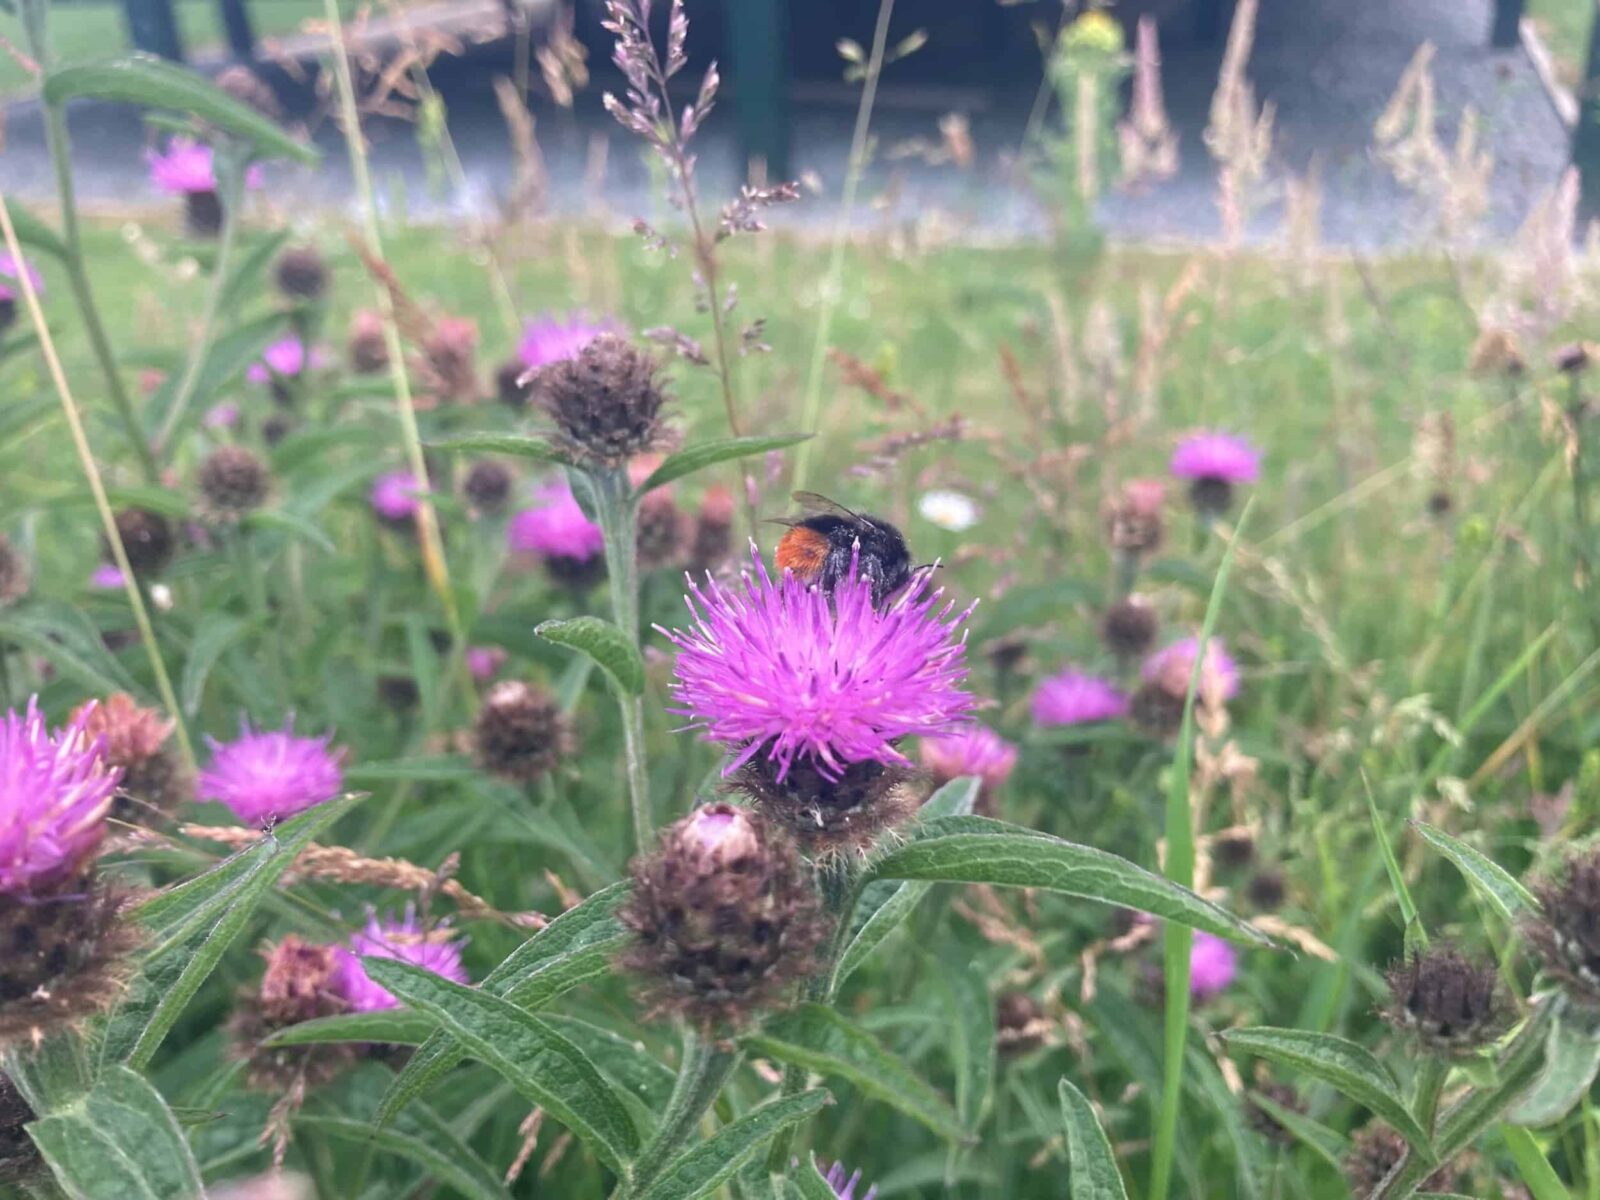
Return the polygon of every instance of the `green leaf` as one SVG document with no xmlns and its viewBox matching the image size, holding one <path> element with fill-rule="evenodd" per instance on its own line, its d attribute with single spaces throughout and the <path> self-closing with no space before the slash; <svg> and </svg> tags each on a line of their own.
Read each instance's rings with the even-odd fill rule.
<svg viewBox="0 0 1600 1200">
<path fill-rule="evenodd" d="M 1278 1102 L 1264 1092 L 1252 1091 L 1249 1095 L 1249 1101 L 1295 1138 L 1307 1146 L 1336 1171 L 1342 1172 L 1349 1143 L 1343 1135 L 1303 1114 Z"/>
<path fill-rule="evenodd" d="M 347 783 L 354 786 L 369 787 L 374 785 L 405 781 L 460 782 L 477 778 L 479 773 L 468 758 L 446 755 L 354 764 L 344 772 Z"/>
<path fill-rule="evenodd" d="M 464 435 L 428 443 L 431 449 L 448 452 L 467 453 L 497 453 L 551 463 L 565 463 L 567 458 L 543 439 L 502 433 L 483 432 Z"/>
<path fill-rule="evenodd" d="M 56 106 L 74 98 L 91 98 L 184 113 L 253 143 L 262 156 L 290 158 L 311 166 L 321 157 L 317 148 L 289 137 L 287 132 L 252 108 L 237 101 L 195 73 L 143 54 L 62 67 L 48 73 L 42 86 L 45 103 Z"/>
<path fill-rule="evenodd" d="M 975 1134 L 989 1104 L 995 1069 L 995 1032 L 994 1003 L 989 993 L 985 975 L 970 962 L 942 978 L 949 992 L 950 1035 L 950 1053 L 956 1077 L 956 1104 L 959 1120 L 969 1132 Z"/>
<path fill-rule="evenodd" d="M 295 1126 L 314 1129 L 335 1138 L 361 1146 L 370 1146 L 407 1159 L 422 1167 L 431 1179 L 472 1200 L 505 1200 L 510 1195 L 500 1178 L 433 1110 L 419 1103 L 400 1115 L 393 1124 L 381 1127 L 341 1112 L 303 1111 L 294 1118 Z"/>
<path fill-rule="evenodd" d="M 438 1023 L 424 1012 L 401 1008 L 371 1012 L 342 1013 L 306 1021 L 277 1030 L 261 1041 L 264 1046 L 289 1046 L 319 1044 L 360 1043 L 420 1046 L 438 1027 Z"/>
<path fill-rule="evenodd" d="M 1461 872 L 1473 887 L 1504 920 L 1513 921 L 1523 912 L 1538 913 L 1541 907 L 1536 897 L 1518 880 L 1486 856 L 1452 836 L 1424 822 L 1415 820 L 1410 823 L 1424 839 L 1448 858 Z"/>
<path fill-rule="evenodd" d="M 952 817 L 929 822 L 917 839 L 880 859 L 872 868 L 876 878 L 991 884 L 1040 888 L 1137 909 L 1176 923 L 1238 941 L 1272 947 L 1273 941 L 1219 906 L 1116 855 L 982 817 Z"/>
<path fill-rule="evenodd" d="M 248 621 L 221 612 L 211 611 L 203 614 L 196 627 L 179 682 L 179 700 L 183 713 L 191 719 L 199 711 L 206 681 L 219 658 L 248 629 Z"/>
<path fill-rule="evenodd" d="M 98 630 L 83 612 L 60 601 L 36 599 L 14 608 L 0 611 L 0 640 L 8 640 L 41 655 L 64 674 L 71 676 L 93 693 L 104 695 L 122 691 L 141 698 L 144 694 L 122 665 L 106 648 Z"/>
<path fill-rule="evenodd" d="M 266 345 L 282 332 L 283 318 L 272 313 L 231 329 L 216 338 L 206 349 L 184 412 L 173 415 L 171 411 L 182 385 L 183 371 L 174 371 L 146 402 L 142 416 L 147 433 L 153 440 L 165 430 L 167 445 L 179 444 L 184 435 L 218 394 L 244 374 L 250 364 L 259 359 Z"/>
<path fill-rule="evenodd" d="M 1596 1018 L 1568 1004 L 1554 1018 L 1547 1038 L 1543 1068 L 1535 1081 L 1507 1113 L 1505 1119 L 1515 1125 L 1537 1127 L 1551 1125 L 1565 1117 L 1587 1094 L 1600 1068 L 1600 1029 L 1595 1028 Z"/>
<path fill-rule="evenodd" d="M 661 486 L 718 463 L 786 448 L 809 439 L 812 434 L 783 434 L 777 435 L 736 437 L 700 443 L 669 456 L 635 491 L 634 496 L 638 498 Z"/>
<path fill-rule="evenodd" d="M 17 201 L 8 197 L 7 202 L 9 215 L 19 242 L 50 255 L 62 261 L 66 260 L 68 253 L 65 242 L 50 226 L 35 216 Z"/>
<path fill-rule="evenodd" d="M 631 1040 L 609 1030 L 574 1017 L 551 1013 L 541 1014 L 541 1020 L 579 1047 L 601 1073 L 623 1094 L 638 1101 L 648 1111 L 653 1122 L 657 1113 L 665 1110 L 676 1079 L 675 1072 L 646 1051 L 642 1042 Z"/>
<path fill-rule="evenodd" d="M 140 958 L 137 975 L 106 1027 L 103 1061 L 123 1061 L 143 1070 L 183 1010 L 225 952 L 250 921 L 258 905 L 302 850 L 360 800 L 351 797 L 317 806 L 265 835 L 262 841 L 220 864 L 209 873 L 145 904 L 135 915 L 153 935 L 151 948 Z"/>
<path fill-rule="evenodd" d="M 294 232 L 291 226 L 258 239 L 226 281 L 219 300 L 219 310 L 226 313 L 236 311 L 242 302 L 257 294 L 267 270 Z"/>
<path fill-rule="evenodd" d="M 618 627 L 598 617 L 583 616 L 571 619 L 544 621 L 534 631 L 543 639 L 577 650 L 593 660 L 606 674 L 619 694 L 630 697 L 640 696 L 644 691 L 645 675 L 643 660 L 636 646 Z"/>
<path fill-rule="evenodd" d="M 639 1200 L 696 1200 L 709 1195 L 734 1176 L 742 1164 L 762 1145 L 778 1133 L 808 1119 L 829 1102 L 829 1093 L 824 1089 L 814 1089 L 792 1097 L 770 1100 L 756 1107 L 669 1163 L 660 1176 L 640 1193 Z"/>
<path fill-rule="evenodd" d="M 1089 1101 L 1067 1079 L 1061 1078 L 1058 1089 L 1070 1168 L 1069 1187 L 1070 1200 L 1126 1200 L 1127 1194 L 1112 1148 Z"/>
<path fill-rule="evenodd" d="M 624 1103 L 577 1046 L 545 1023 L 507 1001 L 474 988 L 464 987 L 426 970 L 398 960 L 368 957 L 361 959 L 370 977 L 412 1006 L 430 1014 L 472 1054 L 510 1082 L 525 1099 L 539 1105 L 586 1143 L 605 1164 L 621 1174 L 638 1149 L 638 1136 Z"/>
<path fill-rule="evenodd" d="M 74 1200 L 190 1200 L 204 1195 L 199 1171 L 178 1123 L 162 1098 L 148 1082 L 127 1067 L 115 1066 L 106 1071 L 91 1091 L 67 1108 L 31 1123 L 27 1128 L 63 1191 Z"/>
<path fill-rule="evenodd" d="M 257 510 L 246 515 L 240 523 L 245 530 L 282 531 L 305 541 L 330 554 L 336 554 L 338 549 L 332 539 L 312 520 L 297 513 L 282 508 Z"/>
<path fill-rule="evenodd" d="M 818 1004 L 804 1004 L 769 1019 L 759 1031 L 743 1040 L 751 1052 L 848 1081 L 865 1094 L 889 1105 L 919 1121 L 939 1135 L 958 1142 L 967 1137 L 958 1116 L 946 1098 L 870 1034 L 837 1011 Z"/>
<path fill-rule="evenodd" d="M 1395 855 L 1369 782 L 1363 771 L 1362 780 L 1365 790 L 1370 820 L 1383 862 L 1402 917 L 1406 951 L 1410 953 L 1425 949 L 1428 944 L 1427 935 Z"/>
<path fill-rule="evenodd" d="M 626 937 L 613 912 L 627 893 L 628 885 L 619 882 L 588 897 L 517 948 L 485 977 L 479 987 L 489 994 L 507 998 L 527 1011 L 535 1011 L 583 983 L 607 975 Z M 385 1122 L 441 1079 L 466 1056 L 466 1051 L 443 1029 L 428 1039 L 411 1058 L 379 1106 L 378 1121 Z"/>
<path fill-rule="evenodd" d="M 1307 1073 L 1327 1083 L 1347 1097 L 1364 1106 L 1396 1129 L 1430 1162 L 1436 1160 L 1428 1136 L 1412 1116 L 1391 1073 L 1365 1047 L 1333 1035 L 1290 1029 L 1255 1027 L 1228 1031 L 1220 1035 L 1231 1051 L 1254 1055 L 1270 1062 Z"/>
<path fill-rule="evenodd" d="M 1570 1195 L 1533 1137 L 1527 1130 L 1511 1124 L 1500 1124 L 1499 1130 L 1512 1154 L 1518 1173 L 1536 1200 L 1570 1200 Z"/>
<path fill-rule="evenodd" d="M 813 1153 L 808 1156 L 807 1162 L 798 1167 L 795 1175 L 788 1180 L 791 1191 L 801 1200 L 838 1200 L 838 1195 L 828 1182 Z"/>
</svg>

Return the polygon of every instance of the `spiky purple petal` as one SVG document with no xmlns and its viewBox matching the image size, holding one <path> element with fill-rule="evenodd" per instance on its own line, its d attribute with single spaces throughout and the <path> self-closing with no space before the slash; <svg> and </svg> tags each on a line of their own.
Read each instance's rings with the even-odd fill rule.
<svg viewBox="0 0 1600 1200">
<path fill-rule="evenodd" d="M 1261 454 L 1252 444 L 1243 438 L 1225 433 L 1205 432 L 1186 438 L 1176 447 L 1170 462 L 1171 473 L 1178 478 L 1219 480 L 1234 484 L 1254 482 L 1259 478 Z"/>
<path fill-rule="evenodd" d="M 284 730 L 256 732 L 244 722 L 240 738 L 224 744 L 208 738 L 213 754 L 211 763 L 195 780 L 198 799 L 221 801 L 242 821 L 254 825 L 285 819 L 336 797 L 344 790 L 340 764 L 344 751 L 329 750 L 329 738 L 300 737 L 293 734 L 292 723 Z"/>
<path fill-rule="evenodd" d="M 84 728 L 94 708 L 87 705 L 71 723 L 55 732 L 49 729 L 34 697 L 23 714 L 9 709 L 0 725 L 0 895 L 25 895 L 71 874 L 99 844 L 121 772 L 106 763 L 104 737 L 89 738 Z"/>
<path fill-rule="evenodd" d="M 423 930 L 412 907 L 408 907 L 402 920 L 380 919 L 375 915 L 370 916 L 365 929 L 352 935 L 348 949 L 340 948 L 336 987 L 353 1012 L 372 1012 L 398 1007 L 400 1003 L 396 997 L 371 979 L 360 961 L 361 957 L 376 957 L 403 961 L 460 984 L 471 982 L 461 960 L 465 940 L 450 940 Z"/>
</svg>

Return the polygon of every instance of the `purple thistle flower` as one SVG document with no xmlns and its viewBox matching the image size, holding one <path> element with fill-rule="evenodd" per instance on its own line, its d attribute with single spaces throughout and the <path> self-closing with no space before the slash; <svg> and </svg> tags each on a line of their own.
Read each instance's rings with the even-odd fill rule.
<svg viewBox="0 0 1600 1200">
<path fill-rule="evenodd" d="M 1142 679 L 1156 685 L 1173 697 L 1186 697 L 1199 648 L 1199 638 L 1189 637 L 1175 642 L 1150 656 L 1141 669 Z M 1213 637 L 1210 641 L 1204 657 L 1198 693 L 1203 700 L 1220 702 L 1234 698 L 1239 690 L 1239 673 L 1237 665 L 1228 653 L 1222 639 Z"/>
<path fill-rule="evenodd" d="M 152 182 L 158 189 L 174 194 L 190 194 L 215 192 L 217 187 L 212 147 L 188 137 L 176 136 L 170 139 L 164 152 L 146 149 L 146 157 Z M 259 188 L 262 181 L 259 165 L 253 165 L 246 172 L 246 187 Z"/>
<path fill-rule="evenodd" d="M 1033 698 L 1032 711 L 1035 724 L 1042 726 L 1065 726 L 1116 719 L 1127 714 L 1128 698 L 1109 680 L 1071 670 L 1041 680 Z"/>
<path fill-rule="evenodd" d="M 877 1190 L 876 1186 L 871 1187 L 862 1195 L 858 1197 L 855 1191 L 862 1178 L 862 1172 L 858 1170 L 850 1174 L 842 1163 L 835 1163 L 828 1170 L 824 1179 L 834 1191 L 839 1200 L 876 1200 Z"/>
<path fill-rule="evenodd" d="M 212 431 L 231 429 L 238 425 L 241 415 L 240 407 L 232 402 L 225 401 L 212 406 L 206 413 L 201 422 L 203 427 Z"/>
<path fill-rule="evenodd" d="M 403 961 L 460 984 L 470 983 L 462 961 L 463 940 L 446 940 L 424 931 L 418 921 L 414 906 L 408 906 L 403 920 L 379 920 L 376 915 L 370 916 L 365 929 L 352 935 L 348 949 L 340 948 L 335 986 L 353 1012 L 372 1012 L 400 1007 L 396 997 L 371 979 L 360 961 L 361 957 L 376 957 Z"/>
<path fill-rule="evenodd" d="M 1170 471 L 1175 477 L 1192 480 L 1216 480 L 1231 484 L 1255 482 L 1259 477 L 1261 456 L 1259 451 L 1243 438 L 1225 433 L 1205 432 L 1184 439 L 1175 449 L 1170 462 Z"/>
<path fill-rule="evenodd" d="M 825 778 L 838 779 L 850 764 L 867 761 L 900 764 L 909 762 L 893 743 L 908 735 L 939 735 L 958 723 L 972 709 L 973 698 L 963 690 L 965 637 L 957 632 L 972 608 L 953 616 L 953 601 L 936 612 L 943 590 L 928 593 L 926 572 L 882 610 L 874 608 L 872 583 L 859 577 L 856 564 L 831 593 L 807 585 L 787 572 L 775 583 L 752 543 L 756 572 L 742 574 L 742 586 L 726 587 L 708 576 L 703 587 L 690 580 L 692 628 L 670 631 L 656 627 L 679 648 L 673 690 L 684 714 L 711 739 L 737 751 L 723 772 L 730 774 L 764 751 L 777 767 L 776 780 L 782 782 L 797 759 L 808 759 Z"/>
<path fill-rule="evenodd" d="M 535 491 L 535 505 L 514 515 L 507 526 L 507 543 L 512 551 L 587 562 L 600 554 L 604 547 L 604 536 L 600 527 L 586 517 L 565 481 L 552 481 Z"/>
<path fill-rule="evenodd" d="M 398 524 L 413 520 L 419 508 L 418 496 L 427 489 L 419 486 L 415 476 L 408 470 L 399 470 L 385 473 L 377 477 L 370 489 L 369 498 L 373 510 L 384 520 Z"/>
<path fill-rule="evenodd" d="M 480 682 L 488 681 L 496 675 L 507 660 L 507 653 L 499 647 L 472 646 L 466 649 L 464 655 L 465 662 L 469 672 L 474 679 Z"/>
<path fill-rule="evenodd" d="M 1193 936 L 1190 959 L 1190 992 L 1192 997 L 1199 1001 L 1212 999 L 1226 989 L 1234 980 L 1238 966 L 1238 952 L 1230 943 L 1215 935 L 1197 930 Z"/>
<path fill-rule="evenodd" d="M 613 321 L 591 322 L 580 314 L 570 315 L 564 319 L 547 314 L 527 323 L 518 348 L 518 356 L 524 366 L 531 370 L 562 360 L 574 359 L 593 339 L 602 334 L 619 332 Z"/>
<path fill-rule="evenodd" d="M 105 737 L 88 738 L 85 727 L 94 707 L 88 704 L 65 728 L 50 731 L 33 697 L 22 715 L 9 709 L 0 725 L 0 896 L 27 895 L 70 875 L 98 847 L 121 772 L 105 761 Z"/>
<path fill-rule="evenodd" d="M 20 279 L 25 275 L 35 292 L 42 296 L 45 290 L 43 278 L 37 270 L 25 259 L 16 259 L 6 251 L 0 250 L 0 279 Z M 0 299 L 15 299 L 21 294 L 4 283 L 0 283 Z"/>
<path fill-rule="evenodd" d="M 250 365 L 245 375 L 249 382 L 257 384 L 268 384 L 276 377 L 295 378 L 308 368 L 318 370 L 327 364 L 327 355 L 319 348 L 313 347 L 308 355 L 305 345 L 299 337 L 289 336 L 269 344 L 264 350 L 260 361 Z"/>
<path fill-rule="evenodd" d="M 920 762 L 941 782 L 974 775 L 981 779 L 984 789 L 993 791 L 1005 783 L 1015 766 L 1018 756 L 1018 748 L 987 727 L 976 725 L 944 735 L 922 738 L 920 745 Z"/>
<path fill-rule="evenodd" d="M 100 563 L 90 575 L 89 583 L 91 587 L 100 590 L 112 590 L 121 589 L 124 585 L 124 577 L 120 569 L 114 563 Z"/>
<path fill-rule="evenodd" d="M 225 744 L 207 737 L 212 753 L 211 765 L 200 773 L 196 782 L 196 798 L 221 801 L 244 823 L 258 825 L 284 819 L 337 797 L 344 787 L 340 763 L 345 751 L 328 749 L 329 738 L 295 737 L 291 722 L 283 731 L 253 731 L 247 721 L 241 722 L 241 737 Z"/>
</svg>

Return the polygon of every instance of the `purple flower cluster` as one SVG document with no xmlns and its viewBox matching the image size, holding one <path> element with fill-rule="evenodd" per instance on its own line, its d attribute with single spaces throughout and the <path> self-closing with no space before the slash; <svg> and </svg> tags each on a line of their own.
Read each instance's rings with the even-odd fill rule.
<svg viewBox="0 0 1600 1200">
<path fill-rule="evenodd" d="M 1175 642 L 1150 656 L 1144 664 L 1141 673 L 1143 679 L 1176 696 L 1186 696 L 1197 655 L 1201 652 L 1198 638 L 1190 637 Z M 1239 670 L 1221 638 L 1211 638 L 1205 652 L 1198 692 L 1199 696 L 1209 702 L 1227 701 L 1235 697 L 1239 689 Z"/>
<path fill-rule="evenodd" d="M 1186 438 L 1176 448 L 1170 461 L 1170 471 L 1177 478 L 1192 480 L 1219 480 L 1230 484 L 1251 483 L 1259 479 L 1261 454 L 1250 442 L 1238 436 L 1215 432 L 1205 432 Z"/>
<path fill-rule="evenodd" d="M 407 469 L 384 473 L 376 478 L 370 489 L 369 499 L 374 512 L 383 519 L 396 524 L 413 520 L 419 508 L 418 495 L 426 489 L 419 486 L 415 476 Z"/>
<path fill-rule="evenodd" d="M 724 772 L 731 773 L 762 752 L 771 757 L 781 783 L 797 760 L 806 760 L 826 778 L 838 779 L 853 762 L 907 763 L 895 744 L 903 736 L 944 734 L 970 711 L 974 702 L 962 686 L 967 675 L 961 626 L 972 609 L 955 614 L 953 601 L 940 606 L 942 591 L 929 592 L 924 574 L 886 607 L 874 607 L 871 584 L 853 570 L 830 594 L 787 574 L 775 582 L 752 546 L 755 572 L 745 572 L 739 584 L 728 587 L 708 577 L 703 586 L 690 581 L 692 627 L 675 631 L 660 629 L 679 649 L 673 688 L 679 712 L 734 753 Z"/>
<path fill-rule="evenodd" d="M 950 780 L 971 776 L 979 778 L 985 789 L 992 790 L 1001 787 L 1012 773 L 1018 758 L 1018 748 L 987 727 L 976 725 L 944 735 L 922 738 L 920 745 L 920 759 L 923 766 L 939 780 Z"/>
<path fill-rule="evenodd" d="M 1238 967 L 1238 951 L 1233 945 L 1218 936 L 1202 931 L 1196 931 L 1193 936 L 1190 959 L 1190 991 L 1193 998 L 1200 1001 L 1212 999 L 1225 990 L 1234 980 Z"/>
<path fill-rule="evenodd" d="M 850 1173 L 841 1163 L 835 1163 L 828 1170 L 825 1176 L 825 1180 L 840 1200 L 877 1200 L 877 1187 L 870 1187 L 863 1195 L 857 1196 L 856 1189 L 861 1182 L 862 1174 L 860 1170 Z"/>
<path fill-rule="evenodd" d="M 1032 702 L 1033 720 L 1039 726 L 1065 726 L 1116 719 L 1126 715 L 1128 708 L 1128 697 L 1108 680 L 1073 670 L 1068 670 L 1040 681 Z"/>
<path fill-rule="evenodd" d="M 52 732 L 32 698 L 23 714 L 9 709 L 0 725 L 0 895 L 26 895 L 71 875 L 99 845 L 120 773 L 105 762 L 105 737 L 89 738 L 84 728 L 94 708 L 87 705 L 69 725 Z"/>
<path fill-rule="evenodd" d="M 0 250 L 0 300 L 15 300 L 20 293 L 2 281 L 6 279 L 19 280 L 25 276 L 37 294 L 43 295 L 45 288 L 43 278 L 33 266 L 24 259 L 16 259 L 6 251 Z"/>
<path fill-rule="evenodd" d="M 581 315 L 570 315 L 564 319 L 547 314 L 527 323 L 518 348 L 518 356 L 523 365 L 531 371 L 558 361 L 573 359 L 595 338 L 602 334 L 620 332 L 613 321 L 592 322 Z"/>
<path fill-rule="evenodd" d="M 458 983 L 466 984 L 470 981 L 462 962 L 463 941 L 446 939 L 424 930 L 418 920 L 413 906 L 408 906 L 403 920 L 382 919 L 371 915 L 364 929 L 352 935 L 347 948 L 340 948 L 336 988 L 353 1012 L 372 1012 L 400 1007 L 400 1000 L 369 977 L 360 960 L 364 957 L 376 957 L 403 961 Z"/>
<path fill-rule="evenodd" d="M 251 383 L 268 384 L 275 378 L 296 378 L 308 369 L 321 369 L 327 365 L 328 359 L 325 351 L 314 347 L 308 352 L 304 342 L 298 337 L 290 336 L 278 340 L 266 346 L 262 353 L 262 359 L 247 368 L 246 377 Z"/>
<path fill-rule="evenodd" d="M 545 484 L 535 494 L 535 504 L 512 516 L 507 528 L 507 542 L 511 551 L 586 562 L 600 554 L 604 547 L 603 531 L 584 514 L 569 486 L 560 480 Z"/>
<path fill-rule="evenodd" d="M 258 825 L 287 818 L 337 797 L 344 790 L 340 763 L 344 752 L 329 749 L 329 738 L 300 737 L 293 734 L 292 723 L 282 731 L 255 731 L 243 722 L 240 738 L 224 744 L 208 738 L 213 761 L 196 779 L 197 799 L 221 801 L 244 823 Z"/>
<path fill-rule="evenodd" d="M 173 194 L 184 195 L 217 191 L 213 147 L 188 137 L 178 136 L 171 138 L 164 152 L 149 148 L 146 153 L 151 180 L 158 189 Z M 261 174 L 259 166 L 253 166 L 246 172 L 246 186 L 253 188 L 261 187 Z"/>
</svg>

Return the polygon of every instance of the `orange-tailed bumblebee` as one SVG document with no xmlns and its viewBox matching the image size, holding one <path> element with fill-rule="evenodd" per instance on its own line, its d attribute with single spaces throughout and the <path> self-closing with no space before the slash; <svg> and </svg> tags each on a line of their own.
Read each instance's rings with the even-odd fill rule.
<svg viewBox="0 0 1600 1200">
<path fill-rule="evenodd" d="M 867 514 L 859 514 L 813 492 L 799 492 L 793 497 L 807 515 L 778 522 L 790 526 L 778 543 L 775 554 L 776 565 L 804 582 L 817 584 L 830 594 L 839 583 L 848 578 L 859 541 L 858 576 L 871 584 L 874 605 L 878 605 L 905 586 L 913 572 L 910 552 L 903 534 L 889 522 Z"/>
</svg>

